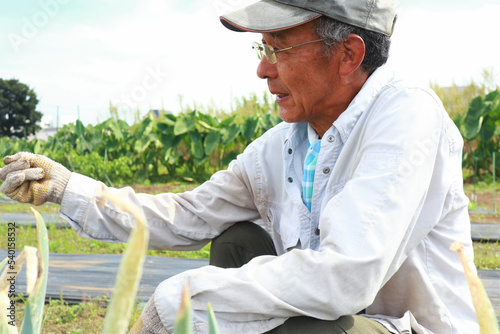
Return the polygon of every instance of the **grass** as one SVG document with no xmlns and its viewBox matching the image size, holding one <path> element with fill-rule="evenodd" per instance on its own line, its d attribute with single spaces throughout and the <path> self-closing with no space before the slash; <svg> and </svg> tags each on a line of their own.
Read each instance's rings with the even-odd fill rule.
<svg viewBox="0 0 500 334">
<path fill-rule="evenodd" d="M 483 242 L 485 243 L 477 242 L 474 243 L 474 261 L 478 269 L 491 270 L 500 270 L 500 245 L 498 241 L 496 242 Z"/>
<path fill-rule="evenodd" d="M 71 305 L 65 302 L 62 298 L 57 300 L 51 299 L 45 306 L 44 310 L 43 329 L 43 333 L 58 334 L 96 334 L 101 333 L 104 322 L 104 318 L 106 314 L 106 307 L 108 303 L 107 297 L 101 298 L 94 298 L 78 304 Z M 21 325 L 24 314 L 24 302 L 23 297 L 20 293 L 16 307 L 16 324 L 18 327 Z M 129 325 L 129 330 L 137 320 L 142 311 L 143 305 L 136 304 Z"/>
<path fill-rule="evenodd" d="M 0 213 L 28 213 L 32 214 L 31 208 L 33 206 L 28 204 L 14 203 L 0 203 Z M 35 207 L 38 212 L 42 214 L 55 214 L 59 213 L 59 205 L 51 204 L 46 204 L 39 206 Z"/>
</svg>

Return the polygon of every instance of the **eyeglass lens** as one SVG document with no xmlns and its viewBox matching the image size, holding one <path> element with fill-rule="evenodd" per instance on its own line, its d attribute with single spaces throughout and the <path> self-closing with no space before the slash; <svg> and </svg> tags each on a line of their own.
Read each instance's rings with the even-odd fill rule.
<svg viewBox="0 0 500 334">
<path fill-rule="evenodd" d="M 259 44 L 256 42 L 255 41 L 252 45 L 252 50 L 253 48 L 256 52 L 257 56 L 258 56 L 259 60 L 261 60 L 263 56 L 263 47 Z"/>
<path fill-rule="evenodd" d="M 276 56 L 274 50 L 271 45 L 265 44 L 262 45 L 256 42 L 252 43 L 252 47 L 256 52 L 259 59 L 260 60 L 261 60 L 263 56 L 272 64 L 276 63 L 277 61 Z"/>
</svg>

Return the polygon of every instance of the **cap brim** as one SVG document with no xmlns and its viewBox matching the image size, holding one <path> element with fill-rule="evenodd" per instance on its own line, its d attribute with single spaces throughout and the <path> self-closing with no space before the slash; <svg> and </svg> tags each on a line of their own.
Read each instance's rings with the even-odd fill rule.
<svg viewBox="0 0 500 334">
<path fill-rule="evenodd" d="M 239 32 L 256 32 L 260 33 L 277 31 L 291 28 L 312 20 L 322 15 L 322 14 L 310 11 L 300 8 L 282 4 L 269 0 L 263 0 L 244 8 L 221 16 L 220 19 L 224 26 L 231 30 Z"/>
</svg>

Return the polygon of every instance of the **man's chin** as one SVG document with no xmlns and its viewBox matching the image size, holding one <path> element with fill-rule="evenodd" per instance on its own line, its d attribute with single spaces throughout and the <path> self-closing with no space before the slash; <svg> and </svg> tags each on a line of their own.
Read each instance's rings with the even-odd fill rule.
<svg viewBox="0 0 500 334">
<path fill-rule="evenodd" d="M 297 112 L 281 106 L 279 106 L 279 115 L 281 119 L 285 122 L 290 123 L 301 123 L 304 121 L 301 121 L 299 115 L 297 115 Z"/>
</svg>

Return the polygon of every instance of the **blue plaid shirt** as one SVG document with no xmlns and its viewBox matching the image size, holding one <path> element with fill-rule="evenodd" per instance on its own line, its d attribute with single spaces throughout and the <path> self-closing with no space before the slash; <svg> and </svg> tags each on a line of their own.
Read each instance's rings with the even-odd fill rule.
<svg viewBox="0 0 500 334">
<path fill-rule="evenodd" d="M 311 144 L 308 138 L 307 145 L 307 152 L 306 157 L 304 161 L 304 171 L 302 183 L 302 195 L 303 201 L 307 208 L 311 211 L 314 180 L 316 165 L 321 145 L 321 140 L 317 139 Z"/>
</svg>

